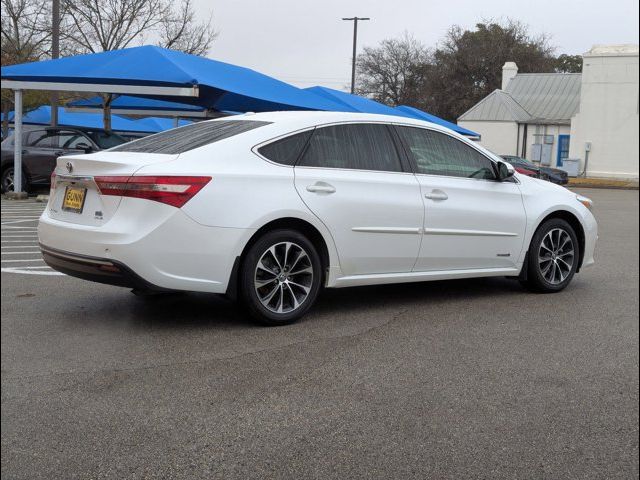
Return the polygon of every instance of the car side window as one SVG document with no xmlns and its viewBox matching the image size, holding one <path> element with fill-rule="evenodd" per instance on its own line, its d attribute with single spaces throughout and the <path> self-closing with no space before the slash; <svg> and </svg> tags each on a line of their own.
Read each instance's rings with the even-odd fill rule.
<svg viewBox="0 0 640 480">
<path fill-rule="evenodd" d="M 78 133 L 73 136 L 67 139 L 65 143 L 61 147 L 68 149 L 80 149 L 79 145 L 81 146 L 85 145 L 86 146 L 91 146 L 91 141 L 82 134 Z"/>
<path fill-rule="evenodd" d="M 51 148 L 51 138 L 45 130 L 37 130 L 29 132 L 27 139 L 28 140 L 24 143 L 28 146 L 32 147 L 47 148 Z"/>
<path fill-rule="evenodd" d="M 71 131 L 66 131 L 62 130 L 57 132 L 51 136 L 52 140 L 52 144 L 54 148 L 70 148 L 68 145 L 79 137 L 83 137 L 79 132 Z"/>
<path fill-rule="evenodd" d="M 312 133 L 312 130 L 298 133 L 262 146 L 257 150 L 260 154 L 271 161 L 279 164 L 291 166 L 295 165 L 307 142 Z"/>
<path fill-rule="evenodd" d="M 425 174 L 494 180 L 496 179 L 493 162 L 485 156 L 473 148 L 452 136 L 436 131 L 414 127 L 398 127 L 398 131 L 408 147 L 416 165 L 416 173 Z"/>
<path fill-rule="evenodd" d="M 316 128 L 310 140 L 309 145 L 298 165 L 314 167 L 351 169 L 396 172 L 402 171 L 400 159 L 388 127 L 383 124 L 346 124 Z"/>
</svg>

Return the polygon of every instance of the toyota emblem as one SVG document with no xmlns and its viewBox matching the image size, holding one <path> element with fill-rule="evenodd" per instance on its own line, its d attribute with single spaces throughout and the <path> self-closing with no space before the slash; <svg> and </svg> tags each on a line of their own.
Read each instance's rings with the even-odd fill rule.
<svg viewBox="0 0 640 480">
<path fill-rule="evenodd" d="M 66 163 L 66 168 L 69 173 L 71 173 L 73 169 L 73 164 L 69 161 L 67 162 Z"/>
</svg>

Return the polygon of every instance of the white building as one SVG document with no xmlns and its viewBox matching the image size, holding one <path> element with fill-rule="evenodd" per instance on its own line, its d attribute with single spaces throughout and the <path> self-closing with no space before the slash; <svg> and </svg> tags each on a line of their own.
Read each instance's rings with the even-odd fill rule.
<svg viewBox="0 0 640 480">
<path fill-rule="evenodd" d="M 579 160 L 579 172 L 584 172 L 586 162 L 586 174 L 593 177 L 638 178 L 639 164 L 639 116 L 638 45 L 620 45 L 616 46 L 595 46 L 585 54 L 582 74 L 543 73 L 539 74 L 518 74 L 516 63 L 508 62 L 503 66 L 502 89 L 496 90 L 472 107 L 458 119 L 458 124 L 481 134 L 481 144 L 498 154 L 516 155 L 545 165 L 567 167 L 573 158 Z"/>
</svg>

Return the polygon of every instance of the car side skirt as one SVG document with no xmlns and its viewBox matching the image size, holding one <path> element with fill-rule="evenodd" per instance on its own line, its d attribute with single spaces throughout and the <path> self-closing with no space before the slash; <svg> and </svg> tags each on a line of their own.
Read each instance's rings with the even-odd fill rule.
<svg viewBox="0 0 640 480">
<path fill-rule="evenodd" d="M 491 268 L 489 269 L 465 269 L 445 271 L 412 272 L 406 273 L 396 273 L 378 274 L 356 275 L 337 278 L 331 287 L 336 288 L 356 286 L 387 284 L 443 280 L 483 277 L 502 276 L 511 276 L 516 277 L 520 275 L 520 268 Z"/>
</svg>

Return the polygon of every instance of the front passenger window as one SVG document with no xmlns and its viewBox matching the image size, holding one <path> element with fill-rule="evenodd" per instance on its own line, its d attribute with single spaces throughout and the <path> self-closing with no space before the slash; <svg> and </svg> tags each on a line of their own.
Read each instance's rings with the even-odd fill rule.
<svg viewBox="0 0 640 480">
<path fill-rule="evenodd" d="M 416 172 L 423 174 L 494 180 L 496 179 L 493 162 L 485 156 L 473 148 L 452 136 L 436 131 L 414 127 L 398 127 L 398 130 L 408 147 L 416 165 Z"/>
</svg>

